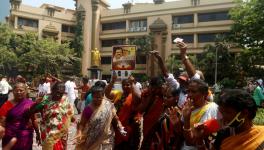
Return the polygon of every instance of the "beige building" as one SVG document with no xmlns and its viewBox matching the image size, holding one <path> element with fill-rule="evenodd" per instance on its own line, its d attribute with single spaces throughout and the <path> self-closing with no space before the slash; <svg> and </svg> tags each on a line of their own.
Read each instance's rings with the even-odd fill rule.
<svg viewBox="0 0 264 150">
<path fill-rule="evenodd" d="M 26 32 L 34 32 L 37 34 L 40 39 L 50 37 L 54 38 L 54 39 L 60 43 L 63 42 L 68 41 L 73 39 L 74 35 L 74 27 L 76 22 L 75 15 L 74 16 L 75 11 L 74 10 L 66 9 L 60 7 L 47 4 L 42 4 L 39 8 L 21 4 L 21 0 L 11 0 L 11 6 L 10 15 L 8 19 L 9 22 L 15 33 L 19 34 L 23 34 Z"/>
<path fill-rule="evenodd" d="M 109 9 L 109 5 L 106 0 L 76 0 L 76 11 L 70 10 L 55 6 L 44 4 L 39 8 L 19 4 L 22 0 L 11 0 L 12 7 L 9 21 L 17 34 L 22 34 L 26 31 L 32 31 L 38 33 L 39 38 L 43 38 L 53 36 L 58 42 L 62 42 L 73 39 L 74 33 L 74 27 L 76 23 L 76 13 L 82 13 L 84 17 L 84 32 L 83 30 L 84 48 L 82 62 L 82 74 L 88 74 L 87 68 L 91 68 L 91 51 L 97 48 L 101 54 L 101 63 L 102 75 L 103 79 L 110 78 L 111 70 L 112 45 L 128 44 L 131 40 L 144 37 L 152 33 L 154 42 L 155 49 L 159 50 L 162 56 L 166 60 L 172 54 L 179 54 L 179 50 L 173 42 L 176 37 L 183 38 L 188 45 L 188 54 L 198 54 L 202 52 L 204 45 L 214 43 L 215 35 L 220 34 L 228 34 L 232 23 L 227 12 L 236 5 L 232 0 L 181 0 L 169 2 L 164 2 L 164 0 L 153 0 L 153 3 L 125 3 L 122 8 L 114 9 Z M 137 56 L 136 70 L 133 72 L 138 75 L 145 74 L 148 67 L 146 61 L 146 56 Z M 153 74 L 151 71 L 147 74 Z"/>
<path fill-rule="evenodd" d="M 110 74 L 112 49 L 112 45 L 127 44 L 132 39 L 141 38 L 152 33 L 154 36 L 154 41 L 156 49 L 159 50 L 163 58 L 166 59 L 172 54 L 178 54 L 179 50 L 172 41 L 177 37 L 183 38 L 188 45 L 188 53 L 193 54 L 197 54 L 203 52 L 203 47 L 207 44 L 214 43 L 215 35 L 220 34 L 228 34 L 232 23 L 227 12 L 236 5 L 232 0 L 182 0 L 170 2 L 165 2 L 161 0 L 156 0 L 152 3 L 139 3 L 133 4 L 129 3 L 123 4 L 123 8 L 115 9 L 108 9 L 108 6 L 106 2 L 102 0 L 94 0 L 87 2 L 87 0 L 77 0 L 77 9 L 85 9 L 85 27 L 84 31 L 85 45 L 85 58 L 90 58 L 90 50 L 96 48 L 100 50 L 102 58 L 101 61 L 101 68 L 103 71 L 103 78 L 109 78 Z M 146 73 L 146 65 L 145 56 L 140 56 L 137 60 L 137 69 L 133 72 L 139 75 Z M 90 62 L 83 62 L 87 64 L 83 70 L 90 66 Z"/>
</svg>

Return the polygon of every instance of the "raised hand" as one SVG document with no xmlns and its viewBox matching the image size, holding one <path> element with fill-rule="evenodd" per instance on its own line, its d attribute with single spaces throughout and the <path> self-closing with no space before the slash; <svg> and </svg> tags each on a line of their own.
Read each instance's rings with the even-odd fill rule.
<svg viewBox="0 0 264 150">
<path fill-rule="evenodd" d="M 192 104 L 191 99 L 187 99 L 187 100 L 182 110 L 182 113 L 184 120 L 190 120 L 192 109 L 193 105 Z"/>
<path fill-rule="evenodd" d="M 180 49 L 181 55 L 186 54 L 187 46 L 187 44 L 182 41 L 177 41 L 176 44 Z"/>
<path fill-rule="evenodd" d="M 135 83 L 135 79 L 131 74 L 128 79 L 131 83 Z"/>
<path fill-rule="evenodd" d="M 161 57 L 158 51 L 156 50 L 152 50 L 154 51 L 149 51 L 149 53 L 157 58 L 161 58 Z"/>
<path fill-rule="evenodd" d="M 177 107 L 170 107 L 172 108 L 168 108 L 168 110 L 169 118 L 172 124 L 175 125 L 179 123 L 180 121 L 180 109 Z"/>
</svg>

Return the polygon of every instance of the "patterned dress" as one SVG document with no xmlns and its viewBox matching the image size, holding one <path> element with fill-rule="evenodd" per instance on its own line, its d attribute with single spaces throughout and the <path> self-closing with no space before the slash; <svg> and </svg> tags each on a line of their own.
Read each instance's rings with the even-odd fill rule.
<svg viewBox="0 0 264 150">
<path fill-rule="evenodd" d="M 74 113 L 72 106 L 71 106 L 66 97 L 61 97 L 63 98 L 59 101 L 55 101 L 49 100 L 48 96 L 44 101 L 45 104 L 43 106 L 42 117 L 40 129 L 41 129 L 41 135 L 43 150 L 48 149 L 52 146 L 54 150 L 66 149 L 67 142 L 68 128 L 72 117 Z"/>
</svg>

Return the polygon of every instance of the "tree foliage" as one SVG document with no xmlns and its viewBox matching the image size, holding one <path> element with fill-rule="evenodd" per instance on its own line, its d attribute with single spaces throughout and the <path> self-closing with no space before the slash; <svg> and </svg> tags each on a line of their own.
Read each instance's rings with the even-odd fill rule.
<svg viewBox="0 0 264 150">
<path fill-rule="evenodd" d="M 136 38 L 128 42 L 130 43 L 128 44 L 135 45 L 137 46 L 137 50 L 138 52 L 142 52 L 146 54 L 148 52 L 152 50 L 153 36 L 154 35 L 150 34 L 141 38 Z"/>
<path fill-rule="evenodd" d="M 210 84 L 214 84 L 215 80 L 216 64 L 217 62 L 217 83 L 223 81 L 223 83 L 229 87 L 236 86 L 230 83 L 234 83 L 237 79 L 237 81 L 241 79 L 238 75 L 239 73 L 237 66 L 237 62 L 235 58 L 229 51 L 229 44 L 224 41 L 222 37 L 218 37 L 214 45 L 208 44 L 210 45 L 206 45 L 204 51 L 201 55 L 199 62 L 199 66 L 201 70 L 206 74 L 204 74 L 206 81 Z M 230 81 L 232 80 L 234 80 L 234 81 Z"/>
<path fill-rule="evenodd" d="M 263 0 L 237 0 L 237 7 L 231 10 L 230 14 L 233 21 L 234 21 L 234 25 L 232 27 L 231 34 L 231 38 L 232 42 L 237 43 L 243 50 L 240 55 L 239 60 L 240 69 L 243 71 L 246 76 L 255 77 L 262 77 L 264 73 L 264 68 L 263 70 L 264 62 L 264 30 L 263 26 L 264 22 L 264 14 L 263 7 L 264 9 L 264 4 Z"/>
<path fill-rule="evenodd" d="M 264 9 L 264 4 L 263 0 L 246 0 L 248 1 L 242 0 L 238 0 L 237 2 L 237 6 L 230 11 L 231 17 L 231 18 L 234 22 L 234 23 L 232 27 L 232 31 L 233 38 L 232 38 L 234 42 L 239 44 L 241 47 L 254 48 L 264 48 L 264 43 L 263 39 L 264 35 L 264 30 L 263 26 L 264 22 L 264 14 L 263 7 Z"/>
<path fill-rule="evenodd" d="M 167 58 L 166 62 L 166 66 L 171 73 L 175 73 L 175 71 L 177 71 L 179 67 L 180 69 L 181 65 L 181 60 L 179 59 L 178 58 L 176 55 L 171 55 Z"/>
<path fill-rule="evenodd" d="M 77 11 L 76 14 L 76 20 L 77 22 L 75 30 L 75 35 L 73 43 L 73 47 L 78 57 L 81 57 L 82 56 L 82 52 L 84 47 L 83 46 L 83 34 L 84 18 L 84 12 L 80 11 Z"/>
<path fill-rule="evenodd" d="M 80 65 L 80 61 L 76 58 L 75 53 L 73 49 L 69 48 L 69 43 L 60 44 L 52 39 L 48 39 L 38 40 L 35 33 L 28 33 L 21 35 L 17 35 L 12 32 L 7 25 L 0 24 L 0 37 L 3 39 L 0 42 L 0 52 L 1 54 L 0 59 L 0 63 L 4 68 L 5 72 L 10 72 L 13 67 L 18 68 L 18 72 L 26 76 L 35 76 L 47 73 L 58 74 L 62 74 L 67 64 L 71 64 L 72 68 L 67 68 L 74 70 L 73 66 L 80 69 L 76 64 Z M 76 74 L 75 70 L 71 72 Z"/>
</svg>

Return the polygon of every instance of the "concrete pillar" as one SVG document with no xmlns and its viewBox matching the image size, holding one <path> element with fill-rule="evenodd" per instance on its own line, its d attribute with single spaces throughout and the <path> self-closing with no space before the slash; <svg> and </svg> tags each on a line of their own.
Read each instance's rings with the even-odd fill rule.
<svg viewBox="0 0 264 150">
<path fill-rule="evenodd" d="M 153 34 L 154 37 L 153 42 L 153 46 L 154 50 L 158 50 L 163 60 L 165 60 L 166 55 L 166 51 L 167 33 L 167 26 L 163 20 L 159 18 L 156 20 L 155 20 L 153 24 L 149 26 L 150 29 Z M 148 61 L 148 66 L 150 70 L 149 72 L 148 70 L 148 76 L 152 76 L 150 77 L 156 76 L 160 73 L 160 69 L 155 69 L 160 67 L 157 66 L 159 65 L 154 63 L 154 58 L 151 56 Z"/>
<path fill-rule="evenodd" d="M 18 27 L 18 18 L 19 17 L 15 16 L 14 24 L 14 28 L 17 29 Z"/>
<path fill-rule="evenodd" d="M 100 13 L 99 4 L 99 0 L 92 0 L 92 49 L 98 48 L 100 45 L 99 46 L 99 41 L 100 25 L 101 27 L 100 23 L 100 19 L 99 21 L 100 17 L 99 19 Z"/>
<path fill-rule="evenodd" d="M 198 25 L 198 13 L 194 13 L 194 27 L 197 27 Z"/>
<path fill-rule="evenodd" d="M 128 32 L 130 27 L 129 22 L 130 24 L 129 20 L 126 20 L 126 32 Z"/>
<path fill-rule="evenodd" d="M 85 12 L 85 16 L 83 28 L 83 44 L 82 61 L 82 69 L 81 71 L 82 75 L 88 75 L 88 68 L 92 67 L 91 66 L 91 49 L 92 49 L 91 45 L 92 33 L 91 35 L 92 27 L 92 8 L 91 1 L 89 0 L 78 0 L 77 3 L 77 9 L 81 6 L 84 8 Z"/>
<path fill-rule="evenodd" d="M 194 48 L 198 48 L 198 34 L 196 32 L 194 35 Z"/>
</svg>

